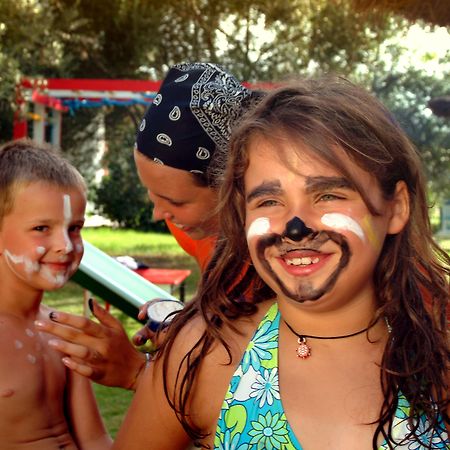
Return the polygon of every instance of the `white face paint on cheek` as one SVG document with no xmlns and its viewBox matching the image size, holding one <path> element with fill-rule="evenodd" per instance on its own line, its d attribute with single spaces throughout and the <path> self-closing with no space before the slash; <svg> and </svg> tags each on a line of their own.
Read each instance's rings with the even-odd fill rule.
<svg viewBox="0 0 450 450">
<path fill-rule="evenodd" d="M 39 263 L 37 261 L 33 261 L 27 257 L 22 255 L 15 255 L 10 252 L 6 249 L 5 249 L 4 253 L 9 266 L 15 273 L 17 273 L 14 269 L 12 265 L 23 265 L 26 273 L 30 275 L 35 272 L 38 272 L 40 267 Z"/>
<path fill-rule="evenodd" d="M 321 221 L 323 224 L 331 228 L 341 230 L 347 230 L 352 232 L 356 235 L 363 241 L 365 241 L 365 235 L 363 230 L 359 224 L 355 220 L 348 216 L 340 213 L 327 213 L 322 216 Z"/>
<path fill-rule="evenodd" d="M 71 204 L 70 197 L 67 193 L 63 197 L 63 201 L 64 223 L 64 227 L 63 231 L 66 244 L 65 251 L 66 254 L 71 252 L 72 250 L 73 252 L 73 246 L 68 234 L 67 229 L 70 222 L 72 218 Z"/>
<path fill-rule="evenodd" d="M 75 246 L 75 252 L 79 254 L 83 252 L 83 245 L 79 243 L 78 242 Z"/>
<path fill-rule="evenodd" d="M 36 253 L 39 255 L 43 255 L 46 251 L 45 247 L 39 246 L 36 249 Z"/>
<path fill-rule="evenodd" d="M 253 221 L 250 225 L 247 232 L 247 241 L 250 241 L 250 239 L 256 236 L 259 236 L 264 235 L 270 232 L 271 231 L 270 222 L 268 218 L 264 217 L 260 217 Z"/>
<path fill-rule="evenodd" d="M 68 278 L 68 274 L 64 273 L 58 273 L 55 275 L 45 266 L 44 266 L 41 271 L 41 275 L 51 283 L 55 285 L 56 287 L 60 287 L 64 285 L 67 282 Z"/>
</svg>

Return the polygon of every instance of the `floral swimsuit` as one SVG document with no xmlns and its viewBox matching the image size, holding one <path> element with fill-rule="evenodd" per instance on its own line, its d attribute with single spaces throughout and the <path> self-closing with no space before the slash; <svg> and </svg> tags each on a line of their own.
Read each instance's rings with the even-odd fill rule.
<svg viewBox="0 0 450 450">
<path fill-rule="evenodd" d="M 215 435 L 214 449 L 221 450 L 301 450 L 302 447 L 295 436 L 286 418 L 280 396 L 278 377 L 278 332 L 280 317 L 276 302 L 268 311 L 258 327 L 244 354 L 240 363 L 231 380 L 221 411 Z M 420 438 L 427 446 L 421 445 L 417 441 L 404 438 L 409 434 L 408 423 L 409 405 L 407 399 L 400 393 L 398 407 L 394 418 L 393 435 L 395 442 L 400 442 L 394 448 L 400 450 L 419 450 L 427 448 L 431 442 L 433 449 L 450 449 L 450 441 L 442 421 L 440 433 L 424 433 Z M 419 433 L 427 428 L 427 418 L 420 417 Z M 384 443 L 378 450 L 389 450 L 388 444 Z"/>
</svg>

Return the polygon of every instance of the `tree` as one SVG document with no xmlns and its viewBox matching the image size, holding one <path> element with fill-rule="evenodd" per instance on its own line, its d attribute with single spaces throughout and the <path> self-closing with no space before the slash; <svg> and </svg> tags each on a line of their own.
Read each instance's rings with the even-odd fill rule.
<svg viewBox="0 0 450 450">
<path fill-rule="evenodd" d="M 122 227 L 146 230 L 152 229 L 161 231 L 166 229 L 164 223 L 153 223 L 151 219 L 152 211 L 152 206 L 149 201 L 146 189 L 140 182 L 134 166 L 133 150 L 134 146 L 134 135 L 129 134 L 127 122 L 122 122 L 113 116 L 121 112 L 115 111 L 105 118 L 114 123 L 114 127 L 106 125 L 106 136 L 109 147 L 104 159 L 104 164 L 108 169 L 100 184 L 93 189 L 94 195 L 94 201 L 100 213 L 117 223 Z"/>
<path fill-rule="evenodd" d="M 427 176 L 430 195 L 433 201 L 439 201 L 450 197 L 450 184 L 448 180 L 448 167 L 450 167 L 450 123 L 448 119 L 435 116 L 428 107 L 429 100 L 450 91 L 450 81 L 446 78 L 440 78 L 427 74 L 424 69 L 410 68 L 403 72 L 392 72 L 374 80 L 372 88 L 375 93 L 391 111 L 419 150 L 422 158 Z"/>
</svg>

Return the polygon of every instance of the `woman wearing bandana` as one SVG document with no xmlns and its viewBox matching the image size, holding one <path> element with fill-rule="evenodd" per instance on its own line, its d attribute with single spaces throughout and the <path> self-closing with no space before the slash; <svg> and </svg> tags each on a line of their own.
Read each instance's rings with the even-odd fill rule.
<svg viewBox="0 0 450 450">
<path fill-rule="evenodd" d="M 170 230 L 184 249 L 196 259 L 201 269 L 204 269 L 212 253 L 218 228 L 215 211 L 217 202 L 215 169 L 221 170 L 233 123 L 240 117 L 248 104 L 253 98 L 252 92 L 240 84 L 234 77 L 213 64 L 195 63 L 174 65 L 168 73 L 159 91 L 141 123 L 138 131 L 135 153 L 136 166 L 141 180 L 147 188 L 150 199 L 153 203 L 153 215 L 155 220 L 165 220 Z"/>
<path fill-rule="evenodd" d="M 138 174 L 153 204 L 153 220 L 164 220 L 180 246 L 197 261 L 202 272 L 210 261 L 217 240 L 218 226 L 216 210 L 217 204 L 217 190 L 227 157 L 227 147 L 232 127 L 252 105 L 260 99 L 262 92 L 248 90 L 235 77 L 216 65 L 208 63 L 186 63 L 173 66 L 166 75 L 157 94 L 139 126 L 134 153 Z M 63 360 L 68 367 L 105 385 L 134 389 L 145 362 L 144 355 L 132 346 L 121 324 L 95 302 L 90 302 L 91 310 L 101 323 L 97 323 L 82 317 L 61 313 L 50 322 L 44 322 L 42 329 L 65 340 L 58 341 L 58 350 L 69 356 Z M 133 337 L 135 345 L 141 345 L 154 334 L 146 326 Z M 239 291 L 240 275 L 231 285 L 234 291 Z M 146 308 L 139 312 L 139 319 L 146 319 Z"/>
</svg>

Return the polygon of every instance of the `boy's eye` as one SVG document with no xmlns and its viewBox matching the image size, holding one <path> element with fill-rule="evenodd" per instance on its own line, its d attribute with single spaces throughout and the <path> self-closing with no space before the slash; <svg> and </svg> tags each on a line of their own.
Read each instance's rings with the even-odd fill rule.
<svg viewBox="0 0 450 450">
<path fill-rule="evenodd" d="M 47 231 L 49 227 L 44 225 L 41 225 L 33 227 L 33 230 L 36 231 L 42 232 Z"/>
</svg>

